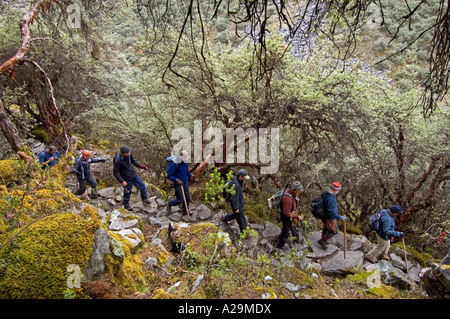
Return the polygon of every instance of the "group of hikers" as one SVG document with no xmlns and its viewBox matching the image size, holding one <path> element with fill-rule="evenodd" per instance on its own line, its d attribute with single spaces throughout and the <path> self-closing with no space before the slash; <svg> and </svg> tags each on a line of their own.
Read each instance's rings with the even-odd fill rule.
<svg viewBox="0 0 450 319">
<path fill-rule="evenodd" d="M 147 166 L 138 163 L 131 153 L 129 147 L 124 145 L 115 156 L 113 162 L 113 173 L 115 177 L 124 188 L 123 199 L 122 203 L 125 209 L 133 211 L 130 201 L 133 185 L 137 187 L 140 193 L 141 200 L 146 204 L 150 204 L 147 191 L 144 183 L 134 167 L 147 170 Z M 280 216 L 282 228 L 275 246 L 280 249 L 284 247 L 292 234 L 293 242 L 300 241 L 299 223 L 303 220 L 297 209 L 300 195 L 303 191 L 303 186 L 301 182 L 295 180 L 282 194 Z M 189 189 L 189 181 L 192 176 L 187 165 L 188 153 L 182 150 L 178 155 L 169 157 L 166 169 L 168 179 L 173 182 L 175 193 L 175 198 L 167 202 L 167 211 L 171 212 L 171 207 L 181 205 L 181 211 L 183 215 L 188 214 L 190 200 Z M 389 260 L 390 241 L 395 237 L 404 237 L 403 233 L 395 230 L 395 224 L 394 217 L 401 215 L 402 211 L 400 206 L 394 205 L 387 209 L 380 210 L 379 222 L 380 226 L 376 232 L 377 245 L 363 257 L 374 264 L 379 259 Z M 336 197 L 342 188 L 340 182 L 333 182 L 328 190 L 324 191 L 321 195 L 324 217 L 322 218 L 323 226 L 321 238 L 317 242 L 321 249 L 326 250 L 330 239 L 338 233 L 338 220 L 346 222 L 347 218 L 339 213 Z M 244 209 L 245 204 L 244 187 L 244 182 L 250 178 L 246 169 L 240 169 L 230 182 L 229 188 L 234 189 L 228 200 L 232 212 L 221 217 L 222 222 L 228 222 L 235 219 L 242 234 L 247 227 Z M 87 183 L 91 186 L 91 198 L 97 198 L 97 183 L 91 172 L 90 164 L 102 162 L 106 160 L 93 158 L 88 150 L 83 150 L 80 157 L 75 160 L 72 171 L 77 176 L 78 184 L 77 196 L 86 193 Z M 51 146 L 39 156 L 39 161 L 43 168 L 52 168 L 60 157 L 55 146 Z"/>
</svg>

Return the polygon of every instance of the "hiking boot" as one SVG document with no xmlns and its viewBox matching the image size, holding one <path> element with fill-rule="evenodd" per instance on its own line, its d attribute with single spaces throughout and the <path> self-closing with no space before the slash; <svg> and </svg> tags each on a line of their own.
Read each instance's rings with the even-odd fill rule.
<svg viewBox="0 0 450 319">
<path fill-rule="evenodd" d="M 146 199 L 141 201 L 145 204 L 151 204 L 151 201 L 148 199 Z"/>
<path fill-rule="evenodd" d="M 321 238 L 321 239 L 316 242 L 320 245 L 319 246 L 324 250 L 327 250 L 328 246 L 327 242 L 325 241 Z"/>
<path fill-rule="evenodd" d="M 98 199 L 98 195 L 95 193 L 91 193 L 90 196 L 91 199 Z"/>
<path fill-rule="evenodd" d="M 383 256 L 379 259 L 387 260 L 385 261 L 390 261 L 391 259 L 391 258 L 387 256 Z"/>
<path fill-rule="evenodd" d="M 128 210 L 129 211 L 133 211 L 133 207 L 129 204 L 124 204 L 124 208 Z"/>
</svg>

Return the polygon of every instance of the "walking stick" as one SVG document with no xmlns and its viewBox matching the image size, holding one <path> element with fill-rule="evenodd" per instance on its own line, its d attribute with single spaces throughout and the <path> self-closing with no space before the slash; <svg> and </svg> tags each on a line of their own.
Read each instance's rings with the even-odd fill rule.
<svg viewBox="0 0 450 319">
<path fill-rule="evenodd" d="M 184 189 L 184 185 L 180 185 L 182 190 L 182 193 L 185 205 L 186 210 L 188 214 L 189 220 L 190 218 L 190 214 L 189 209 L 187 203 L 187 201 L 185 195 Z"/>
<path fill-rule="evenodd" d="M 346 259 L 346 221 L 344 221 L 344 259 Z"/>
<path fill-rule="evenodd" d="M 404 250 L 404 255 L 405 259 L 406 269 L 407 273 L 409 273 L 408 261 L 407 259 L 406 248 L 405 244 L 404 237 L 402 237 L 403 246 Z"/>
</svg>

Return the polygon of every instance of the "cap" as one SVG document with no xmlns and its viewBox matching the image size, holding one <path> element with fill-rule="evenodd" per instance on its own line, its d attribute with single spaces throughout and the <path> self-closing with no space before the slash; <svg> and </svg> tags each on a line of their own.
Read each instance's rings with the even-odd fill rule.
<svg viewBox="0 0 450 319">
<path fill-rule="evenodd" d="M 129 153 L 130 151 L 129 147 L 125 145 L 123 145 L 122 147 L 121 145 L 120 152 L 121 153 Z"/>
<path fill-rule="evenodd" d="M 335 182 L 332 183 L 331 188 L 331 189 L 336 190 L 341 190 L 342 188 L 340 183 L 335 181 Z"/>
<path fill-rule="evenodd" d="M 294 181 L 291 186 L 291 189 L 294 190 L 298 190 L 302 191 L 303 190 L 303 186 L 301 182 L 297 181 Z"/>
<path fill-rule="evenodd" d="M 87 150 L 82 150 L 81 153 L 85 158 L 90 158 L 91 156 L 91 152 Z"/>
<path fill-rule="evenodd" d="M 393 213 L 400 215 L 402 213 L 401 211 L 401 207 L 398 205 L 394 205 L 390 207 L 389 210 Z"/>
<path fill-rule="evenodd" d="M 246 179 L 250 179 L 250 175 L 249 177 L 247 170 L 243 169 L 242 169 L 238 171 L 237 175 L 240 176 L 244 177 Z"/>
</svg>

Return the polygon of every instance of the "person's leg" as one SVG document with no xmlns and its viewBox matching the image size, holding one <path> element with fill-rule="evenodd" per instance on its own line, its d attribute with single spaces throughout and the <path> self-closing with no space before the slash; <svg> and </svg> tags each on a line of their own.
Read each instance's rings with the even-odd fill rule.
<svg viewBox="0 0 450 319">
<path fill-rule="evenodd" d="M 291 224 L 290 220 L 283 215 L 281 215 L 282 225 L 282 229 L 280 234 L 278 238 L 277 247 L 278 248 L 279 248 L 283 247 L 289 237 L 290 232 L 291 228 Z"/>
<path fill-rule="evenodd" d="M 244 233 L 242 232 L 247 228 L 247 224 L 245 216 L 243 209 L 243 207 L 242 206 L 239 210 L 239 213 L 236 213 L 236 219 L 240 229 L 240 233 Z"/>
<path fill-rule="evenodd" d="M 389 245 L 389 240 L 386 241 L 377 234 L 376 235 L 377 241 L 377 245 L 365 255 L 365 258 L 371 262 L 374 263 L 376 263 L 379 256 L 385 251 L 386 247 L 386 245 Z"/>
<path fill-rule="evenodd" d="M 145 184 L 144 183 L 138 173 L 133 181 L 134 184 L 138 189 L 140 193 L 141 199 L 143 201 L 147 200 L 148 196 L 148 195 Z"/>
<path fill-rule="evenodd" d="M 179 205 L 183 202 L 183 198 L 182 194 L 181 187 L 178 183 L 174 182 L 175 196 L 175 198 L 169 201 L 167 204 L 170 207 Z"/>
<path fill-rule="evenodd" d="M 124 207 L 128 209 L 128 208 L 132 206 L 130 206 L 129 202 L 131 198 L 132 191 L 133 185 L 133 181 L 125 181 L 127 182 L 127 186 L 124 187 L 123 202 Z"/>
<path fill-rule="evenodd" d="M 76 193 L 76 195 L 83 195 L 85 193 L 87 186 L 87 181 L 80 178 L 78 178 L 78 189 Z"/>
<path fill-rule="evenodd" d="M 97 194 L 97 190 L 98 184 L 95 179 L 93 175 L 90 173 L 89 173 L 86 179 L 89 184 L 90 184 L 91 188 L 91 197 L 92 199 L 96 199 L 98 197 Z"/>
</svg>

